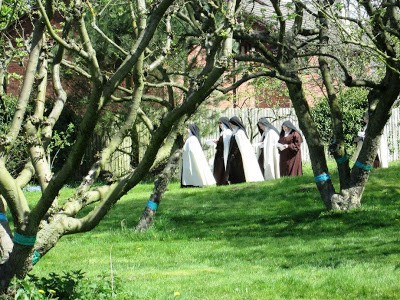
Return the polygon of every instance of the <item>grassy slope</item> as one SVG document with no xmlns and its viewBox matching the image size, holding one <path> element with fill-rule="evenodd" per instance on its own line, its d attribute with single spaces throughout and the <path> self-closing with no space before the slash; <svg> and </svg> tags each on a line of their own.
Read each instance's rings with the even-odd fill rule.
<svg viewBox="0 0 400 300">
<path fill-rule="evenodd" d="M 83 269 L 89 278 L 111 273 L 110 257 L 112 261 L 113 273 L 120 285 L 118 299 L 174 299 L 179 294 L 179 299 L 400 299 L 400 245 L 399 241 L 400 217 L 400 164 L 396 163 L 386 170 L 374 170 L 367 187 L 362 208 L 348 213 L 327 213 L 322 205 L 309 169 L 303 177 L 282 179 L 263 183 L 196 189 L 180 189 L 177 184 L 172 184 L 160 207 L 154 228 L 143 234 L 132 232 L 153 186 L 140 185 L 118 203 L 98 228 L 89 233 L 64 237 L 58 245 L 36 265 L 33 273 L 45 277 L 50 271 L 59 272 Z"/>
</svg>

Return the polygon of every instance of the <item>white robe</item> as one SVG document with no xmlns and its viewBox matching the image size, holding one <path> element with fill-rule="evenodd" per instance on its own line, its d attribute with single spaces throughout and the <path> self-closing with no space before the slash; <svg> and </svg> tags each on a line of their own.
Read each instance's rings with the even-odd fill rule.
<svg viewBox="0 0 400 300">
<path fill-rule="evenodd" d="M 378 150 L 378 155 L 380 162 L 380 167 L 383 168 L 388 168 L 389 152 L 386 134 L 384 133 L 382 133 Z"/>
<path fill-rule="evenodd" d="M 280 178 L 280 169 L 279 162 L 280 158 L 278 150 L 277 145 L 279 138 L 279 136 L 277 132 L 271 129 L 267 129 L 263 134 L 265 137 L 263 141 L 257 145 L 257 157 L 262 154 L 264 157 L 264 180 L 275 179 Z"/>
<path fill-rule="evenodd" d="M 242 157 L 243 168 L 245 174 L 246 182 L 254 182 L 265 181 L 261 171 L 258 163 L 257 158 L 254 152 L 254 149 L 250 142 L 245 133 L 242 129 L 238 129 L 234 135 L 235 138 Z"/>
<path fill-rule="evenodd" d="M 222 131 L 220 135 L 223 139 L 224 151 L 223 155 L 224 161 L 225 170 L 226 170 L 227 162 L 228 157 L 229 153 L 230 140 L 232 136 L 232 130 L 228 128 L 224 125 L 225 128 Z"/>
<path fill-rule="evenodd" d="M 197 186 L 204 186 L 217 184 L 210 169 L 200 144 L 196 136 L 191 135 L 186 141 L 183 148 L 182 161 L 182 176 L 181 181 L 182 185 Z"/>
<path fill-rule="evenodd" d="M 388 168 L 388 162 L 389 152 L 386 134 L 383 132 L 381 136 L 377 153 L 379 160 L 381 169 L 382 168 Z M 363 140 L 365 137 L 366 126 L 365 126 L 363 131 L 359 132 L 358 133 L 358 137 L 362 140 L 358 141 L 356 149 L 352 157 L 352 160 L 355 161 L 357 160 L 360 152 L 363 145 Z"/>
</svg>

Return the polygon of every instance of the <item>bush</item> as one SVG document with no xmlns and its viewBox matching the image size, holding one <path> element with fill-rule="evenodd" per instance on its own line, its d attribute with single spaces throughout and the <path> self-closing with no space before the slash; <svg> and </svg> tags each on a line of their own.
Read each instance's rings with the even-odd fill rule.
<svg viewBox="0 0 400 300">
<path fill-rule="evenodd" d="M 339 103 L 343 116 L 343 126 L 346 148 L 350 148 L 353 143 L 353 139 L 364 125 L 362 121 L 362 117 L 365 111 L 367 111 L 368 105 L 367 96 L 368 92 L 366 89 L 358 88 L 350 88 L 352 89 L 347 89 L 338 95 Z M 334 140 L 332 128 L 332 117 L 328 103 L 326 99 L 322 99 L 312 108 L 311 113 L 320 135 L 324 143 L 328 145 Z"/>
<path fill-rule="evenodd" d="M 84 273 L 80 270 L 77 271 L 65 272 L 62 275 L 50 272 L 49 277 L 44 277 L 40 278 L 33 275 L 28 275 L 26 279 L 16 281 L 15 290 L 15 296 L 9 299 L 29 299 L 38 300 L 45 299 L 74 300 L 103 300 L 115 298 L 115 292 L 109 278 L 105 275 L 100 276 L 95 280 L 89 280 L 85 278 Z"/>
</svg>

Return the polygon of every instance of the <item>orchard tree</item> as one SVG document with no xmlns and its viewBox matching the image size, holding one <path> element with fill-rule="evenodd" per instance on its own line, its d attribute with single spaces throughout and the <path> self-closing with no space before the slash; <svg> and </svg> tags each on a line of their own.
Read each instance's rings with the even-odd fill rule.
<svg viewBox="0 0 400 300">
<path fill-rule="evenodd" d="M 1 291 L 5 292 L 13 276 L 22 277 L 32 268 L 32 264 L 54 247 L 63 235 L 86 232 L 96 227 L 113 205 L 144 178 L 160 156 L 169 157 L 172 149 L 169 139 L 173 140 L 180 126 L 216 88 L 228 66 L 232 56 L 234 16 L 238 6 L 235 0 L 205 1 L 191 1 L 167 0 L 149 1 L 141 0 L 117 2 L 110 7 L 108 1 L 67 1 L 37 0 L 31 10 L 38 12 L 31 38 L 23 81 L 12 121 L 0 137 L 0 193 L 12 216 L 9 221 L 5 214 L 5 206 L 1 207 L 0 242 L 6 253 L 1 253 L 0 278 Z M 63 81 L 66 70 L 86 79 L 91 88 L 81 122 L 77 125 L 77 135 L 61 168 L 53 174 L 45 152 L 52 139 L 54 127 L 68 102 L 69 96 Z M 139 116 L 149 129 L 150 139 L 143 156 L 135 168 L 109 185 L 94 185 L 106 162 L 137 121 Z M 105 112 L 119 106 L 123 101 L 124 107 L 123 120 L 109 144 L 99 152 L 97 159 L 71 198 L 61 199 L 59 194 L 79 165 L 86 150 L 90 145 L 90 137 L 96 126 L 101 123 Z M 7 156 L 19 136 L 23 136 L 28 149 L 29 161 L 18 175 L 12 176 L 8 168 Z M 197 49 L 202 56 L 201 64 L 181 66 L 173 63 L 173 56 L 185 50 Z M 101 25 L 110 17 L 127 20 L 128 28 L 119 36 Z M 33 178 L 40 184 L 41 196 L 36 202 L 28 204 L 24 188 Z M 163 114 L 153 118 L 146 108 L 160 106 Z M 167 92 L 161 96 L 148 93 L 152 88 L 165 88 Z M 61 13 L 65 20 L 56 26 L 53 19 L 54 13 Z M 54 88 L 55 100 L 49 102 L 49 83 Z M 14 233 L 12 241 L 7 221 L 13 222 Z M 118 58 L 114 65 L 110 64 L 109 55 Z M 76 216 L 85 207 L 85 213 Z"/>
<path fill-rule="evenodd" d="M 254 51 L 235 56 L 238 61 L 244 62 L 249 71 L 234 86 L 252 79 L 266 76 L 277 78 L 285 82 L 302 131 L 307 141 L 315 180 L 322 199 L 327 209 L 346 210 L 360 206 L 362 197 L 377 151 L 381 134 L 400 91 L 399 37 L 400 33 L 399 12 L 400 7 L 397 1 L 299 1 L 253 0 L 248 2 L 242 18 L 241 28 L 234 33 L 235 38 L 245 41 L 253 47 Z M 371 115 L 362 149 L 355 164 L 351 165 L 347 152 L 343 127 L 343 112 L 337 94 L 341 88 L 364 87 L 368 89 L 368 110 Z M 328 101 L 332 127 L 333 139 L 329 149 L 336 160 L 340 181 L 340 190 L 336 191 L 330 176 L 322 140 L 305 95 L 306 77 L 311 72 L 318 73 Z M 368 63 L 360 58 L 369 57 Z"/>
</svg>

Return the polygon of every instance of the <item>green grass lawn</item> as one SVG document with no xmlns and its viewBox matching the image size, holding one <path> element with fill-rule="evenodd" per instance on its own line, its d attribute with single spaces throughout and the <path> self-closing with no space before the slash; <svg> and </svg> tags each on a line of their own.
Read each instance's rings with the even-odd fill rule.
<svg viewBox="0 0 400 300">
<path fill-rule="evenodd" d="M 96 229 L 88 233 L 64 237 L 55 248 L 39 261 L 32 273 L 38 276 L 47 276 L 49 272 L 59 273 L 77 270 L 83 270 L 91 281 L 103 275 L 106 281 L 114 276 L 118 284 L 116 299 L 400 299 L 400 163 L 393 163 L 389 169 L 373 171 L 365 192 L 362 208 L 349 212 L 326 212 L 314 183 L 311 171 L 307 168 L 304 177 L 288 178 L 256 184 L 244 184 L 221 187 L 180 189 L 177 183 L 171 184 L 159 208 L 154 228 L 144 233 L 138 233 L 133 230 L 143 210 L 152 189 L 152 184 L 144 184 L 135 188 L 118 203 Z"/>
</svg>

